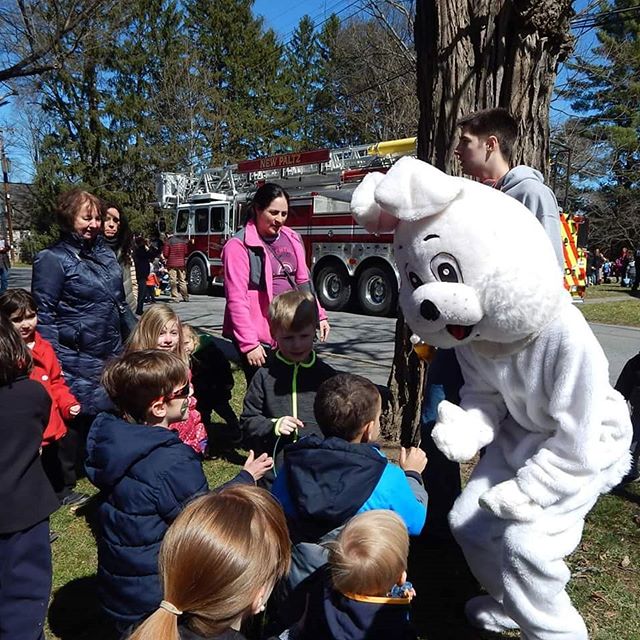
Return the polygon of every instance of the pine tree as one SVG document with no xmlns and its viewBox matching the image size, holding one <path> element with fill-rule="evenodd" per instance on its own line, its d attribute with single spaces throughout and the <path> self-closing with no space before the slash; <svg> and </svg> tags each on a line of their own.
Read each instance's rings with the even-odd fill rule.
<svg viewBox="0 0 640 640">
<path fill-rule="evenodd" d="M 283 79 L 287 88 L 287 95 L 289 119 L 287 130 L 291 150 L 309 150 L 317 147 L 319 142 L 315 137 L 314 112 L 316 97 L 320 88 L 320 50 L 317 36 L 314 31 L 314 24 L 309 16 L 304 16 L 294 31 L 284 57 Z"/>
<path fill-rule="evenodd" d="M 593 173 L 577 175 L 582 187 L 573 205 L 587 212 L 590 220 L 589 233 L 590 246 L 604 249 L 606 254 L 618 254 L 622 246 L 629 246 L 640 241 L 640 220 L 637 214 L 640 191 L 640 113 L 637 107 L 640 99 L 640 0 L 614 0 L 600 3 L 600 25 L 596 33 L 597 45 L 589 58 L 579 55 L 570 63 L 570 81 L 561 95 L 570 100 L 572 109 L 584 115 L 570 121 L 570 128 L 582 138 L 590 141 L 592 149 L 606 167 L 595 189 Z"/>
<path fill-rule="evenodd" d="M 272 30 L 264 31 L 263 20 L 252 15 L 253 0 L 190 0 L 185 2 L 187 31 L 197 59 L 196 73 L 200 75 L 207 90 L 201 95 L 208 112 L 206 137 L 210 152 L 210 160 L 213 165 L 264 153 L 265 145 L 273 139 L 282 123 L 282 96 L 280 67 L 281 61 L 281 49 Z"/>
</svg>

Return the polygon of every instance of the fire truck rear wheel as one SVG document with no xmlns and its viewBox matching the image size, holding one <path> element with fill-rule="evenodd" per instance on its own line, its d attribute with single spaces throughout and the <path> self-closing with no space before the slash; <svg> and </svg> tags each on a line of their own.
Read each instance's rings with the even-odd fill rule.
<svg viewBox="0 0 640 640">
<path fill-rule="evenodd" d="M 207 293 L 209 286 L 207 268 L 204 262 L 201 258 L 195 257 L 188 265 L 187 279 L 189 292 L 195 295 Z"/>
<path fill-rule="evenodd" d="M 396 279 L 391 270 L 378 266 L 373 266 L 365 269 L 361 272 L 358 278 L 358 285 L 357 289 L 358 301 L 362 310 L 368 315 L 383 316 L 388 315 L 395 310 L 397 299 L 397 288 Z"/>
<path fill-rule="evenodd" d="M 316 291 L 321 305 L 327 310 L 335 311 L 339 311 L 345 308 L 349 302 L 351 297 L 351 279 L 345 268 L 337 264 L 328 264 L 320 269 L 315 280 Z"/>
</svg>

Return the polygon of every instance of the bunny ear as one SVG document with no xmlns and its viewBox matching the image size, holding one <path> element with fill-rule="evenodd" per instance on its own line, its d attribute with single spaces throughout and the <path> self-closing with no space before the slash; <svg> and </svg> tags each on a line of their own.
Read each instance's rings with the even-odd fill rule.
<svg viewBox="0 0 640 640">
<path fill-rule="evenodd" d="M 385 175 L 379 172 L 375 172 L 367 175 L 353 193 L 351 201 L 351 211 L 354 218 L 358 223 L 372 233 L 383 233 L 393 232 L 397 226 L 399 222 L 398 218 L 391 215 L 380 207 L 375 198 L 376 189 L 380 182 L 385 179 Z"/>
<path fill-rule="evenodd" d="M 449 176 L 429 164 L 411 157 L 405 157 L 398 161 L 379 182 L 374 194 L 375 200 L 379 207 L 400 220 L 413 221 L 421 219 L 440 212 L 456 199 L 463 189 L 464 181 L 459 178 Z"/>
</svg>

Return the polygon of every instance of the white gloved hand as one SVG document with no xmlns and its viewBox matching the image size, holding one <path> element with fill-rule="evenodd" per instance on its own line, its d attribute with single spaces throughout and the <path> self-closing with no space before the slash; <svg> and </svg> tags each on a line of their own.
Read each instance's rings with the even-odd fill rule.
<svg viewBox="0 0 640 640">
<path fill-rule="evenodd" d="M 484 446 L 493 440 L 493 430 L 488 425 L 458 406 L 444 399 L 438 406 L 438 420 L 432 432 L 432 438 L 439 450 L 450 460 L 457 462 L 465 462 L 469 460 Z"/>
<path fill-rule="evenodd" d="M 479 505 L 484 509 L 492 513 L 496 516 L 502 519 L 519 521 L 524 522 L 530 522 L 535 520 L 541 516 L 543 512 L 543 508 L 539 505 L 531 500 L 526 494 L 521 491 L 515 479 L 500 483 L 480 496 L 479 501 Z"/>
</svg>

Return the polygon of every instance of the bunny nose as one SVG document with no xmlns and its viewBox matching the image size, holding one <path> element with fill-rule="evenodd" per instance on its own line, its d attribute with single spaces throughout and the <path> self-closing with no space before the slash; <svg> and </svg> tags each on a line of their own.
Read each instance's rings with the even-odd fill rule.
<svg viewBox="0 0 640 640">
<path fill-rule="evenodd" d="M 432 301 L 428 300 L 424 300 L 420 306 L 420 312 L 423 318 L 430 321 L 434 321 L 438 319 L 441 315 L 436 305 Z"/>
</svg>

